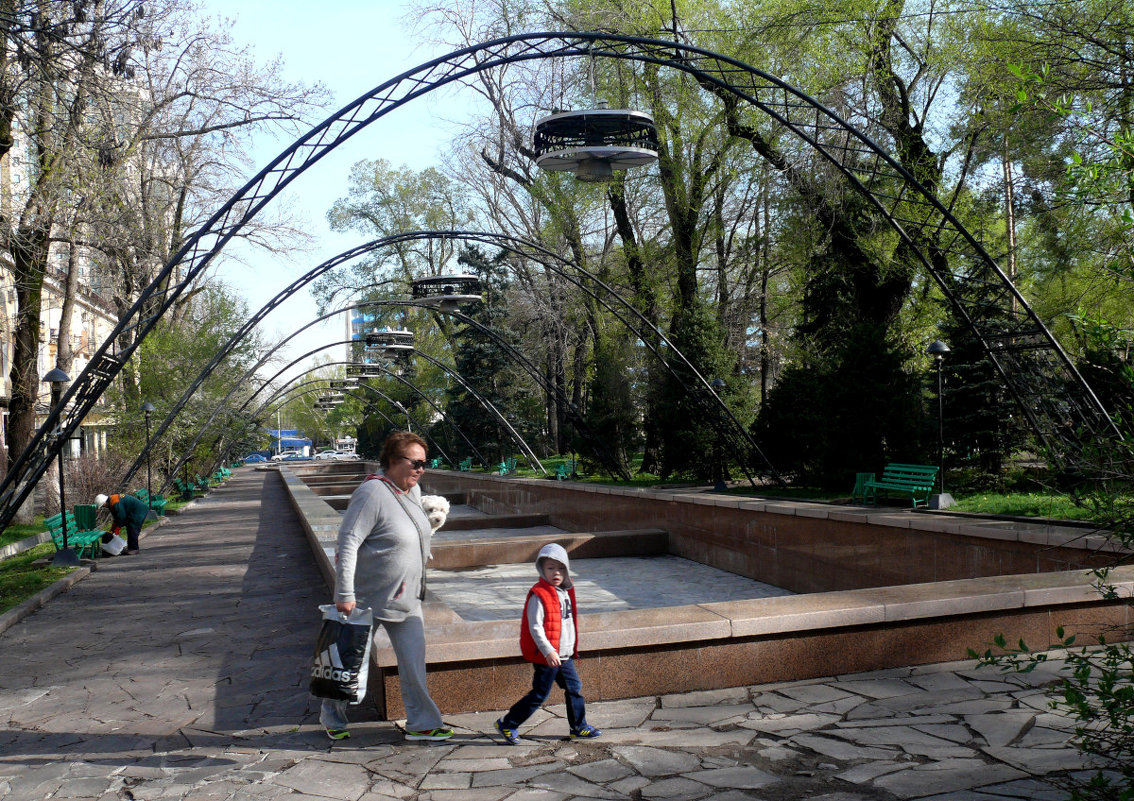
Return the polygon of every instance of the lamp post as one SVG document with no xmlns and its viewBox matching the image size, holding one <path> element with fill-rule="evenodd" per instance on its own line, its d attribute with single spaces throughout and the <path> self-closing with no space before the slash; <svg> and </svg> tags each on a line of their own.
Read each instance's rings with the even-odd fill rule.
<svg viewBox="0 0 1134 801">
<path fill-rule="evenodd" d="M 943 420 L 943 376 L 942 369 L 943 357 L 950 352 L 950 348 L 943 342 L 935 339 L 927 348 L 927 354 L 933 356 L 936 362 L 938 411 L 939 469 L 940 493 L 930 499 L 929 508 L 943 509 L 953 504 L 953 497 L 945 492 L 944 481 L 945 470 L 944 453 Z"/>
<path fill-rule="evenodd" d="M 147 513 L 147 517 L 153 516 L 154 519 L 158 518 L 152 507 L 152 481 L 151 460 L 150 451 L 148 447 L 150 436 L 150 418 L 151 414 L 156 408 L 151 402 L 145 401 L 140 408 L 144 414 L 147 451 L 146 452 L 147 480 L 147 505 L 150 507 Z"/>
<path fill-rule="evenodd" d="M 67 567 L 78 566 L 79 562 L 78 556 L 74 550 L 70 549 L 68 539 L 66 512 L 63 442 L 58 449 L 59 493 L 63 548 L 56 551 L 53 560 L 53 565 L 57 567 Z M 57 366 L 40 379 L 45 383 L 49 383 L 51 388 L 51 406 L 54 411 L 59 407 L 64 384 L 70 381 L 69 376 Z M 60 408 L 58 427 L 60 432 L 62 428 L 62 416 Z"/>
<path fill-rule="evenodd" d="M 720 454 L 721 453 L 720 442 L 720 413 L 718 407 L 717 414 L 718 425 L 714 429 L 714 471 L 716 476 L 713 491 L 722 492 L 728 490 L 724 479 L 724 472 Z M 710 385 L 715 393 L 719 396 L 726 387 L 726 382 L 722 379 L 718 377 L 711 380 Z"/>
</svg>

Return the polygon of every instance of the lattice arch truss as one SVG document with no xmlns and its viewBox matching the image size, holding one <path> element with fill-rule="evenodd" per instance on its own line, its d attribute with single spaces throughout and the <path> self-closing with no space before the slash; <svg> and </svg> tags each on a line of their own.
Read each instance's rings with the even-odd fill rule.
<svg viewBox="0 0 1134 801">
<path fill-rule="evenodd" d="M 679 70 L 768 116 L 810 149 L 818 153 L 886 218 L 972 329 L 1035 432 L 1057 463 L 1071 460 L 1085 448 L 1118 436 L 1109 416 L 1068 357 L 994 260 L 938 199 L 926 189 L 888 152 L 825 106 L 776 77 L 724 55 L 679 43 L 608 34 L 571 32 L 521 34 L 474 45 L 433 60 L 385 82 L 337 112 L 287 148 L 212 216 L 161 270 L 68 390 L 0 485 L 0 526 L 5 525 L 49 466 L 55 454 L 100 397 L 153 326 L 232 237 L 290 183 L 340 144 L 389 112 L 437 88 L 502 65 L 531 60 L 572 57 L 607 58 L 648 63 Z M 126 330 L 135 329 L 132 344 L 115 355 L 110 348 Z"/>
</svg>

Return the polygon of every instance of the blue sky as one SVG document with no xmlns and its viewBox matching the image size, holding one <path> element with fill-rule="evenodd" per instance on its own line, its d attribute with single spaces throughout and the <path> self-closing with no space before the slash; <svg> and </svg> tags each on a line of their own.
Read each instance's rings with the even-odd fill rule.
<svg viewBox="0 0 1134 801">
<path fill-rule="evenodd" d="M 288 79 L 323 83 L 335 96 L 329 114 L 386 80 L 429 59 L 434 55 L 405 35 L 400 20 L 406 11 L 401 4 L 384 0 L 332 0 L 316 3 L 287 0 L 206 0 L 203 13 L 231 19 L 234 42 L 252 46 L 259 62 L 282 54 Z M 324 217 L 334 200 L 344 195 L 350 166 L 362 158 L 384 158 L 393 163 L 419 169 L 435 164 L 446 139 L 443 121 L 436 116 L 437 107 L 447 101 L 439 96 L 435 101 L 425 98 L 404 106 L 335 150 L 285 191 L 288 201 L 301 212 L 317 241 L 316 250 L 289 260 L 255 254 L 242 248 L 238 252 L 247 265 L 228 260 L 217 274 L 247 299 L 252 313 L 298 277 L 326 259 L 363 241 L 359 235 L 332 233 Z M 271 314 L 263 323 L 266 334 L 277 339 L 316 317 L 314 300 L 307 295 L 295 298 Z M 343 339 L 342 325 L 336 318 L 289 342 L 289 360 L 322 344 Z M 253 150 L 257 171 L 290 144 L 266 136 Z M 323 352 L 341 358 L 335 350 Z"/>
</svg>

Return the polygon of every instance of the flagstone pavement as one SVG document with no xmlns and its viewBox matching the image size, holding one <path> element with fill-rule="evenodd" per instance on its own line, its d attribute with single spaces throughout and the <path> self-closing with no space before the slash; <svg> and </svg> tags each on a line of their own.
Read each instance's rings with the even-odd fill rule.
<svg viewBox="0 0 1134 801">
<path fill-rule="evenodd" d="M 966 663 L 942 664 L 794 682 L 590 704 L 587 718 L 605 734 L 593 742 L 567 740 L 563 706 L 547 706 L 522 729 L 522 745 L 505 746 L 492 730 L 500 710 L 445 716 L 457 733 L 445 744 L 405 743 L 396 723 L 368 720 L 361 707 L 350 740 L 331 743 L 320 729 L 304 676 L 326 591 L 275 472 L 243 467 L 225 484 L 143 539 L 141 554 L 105 560 L 94 573 L 0 635 L 0 800 L 41 799 L 179 799 L 183 801 L 387 801 L 568 801 L 575 799 L 842 801 L 897 799 L 972 801 L 1064 798 L 1051 782 L 1086 767 L 1068 741 L 1071 723 L 1050 710 L 1044 688 L 1056 675 L 1058 660 L 1027 676 L 1007 676 Z"/>
</svg>

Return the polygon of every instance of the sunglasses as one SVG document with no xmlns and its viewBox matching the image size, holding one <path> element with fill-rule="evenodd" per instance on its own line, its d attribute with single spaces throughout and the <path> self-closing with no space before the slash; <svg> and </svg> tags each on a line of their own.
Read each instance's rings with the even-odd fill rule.
<svg viewBox="0 0 1134 801">
<path fill-rule="evenodd" d="M 411 465 L 414 470 L 424 470 L 427 465 L 427 460 L 416 460 L 403 456 L 399 456 L 398 458 L 402 459 Z"/>
</svg>

